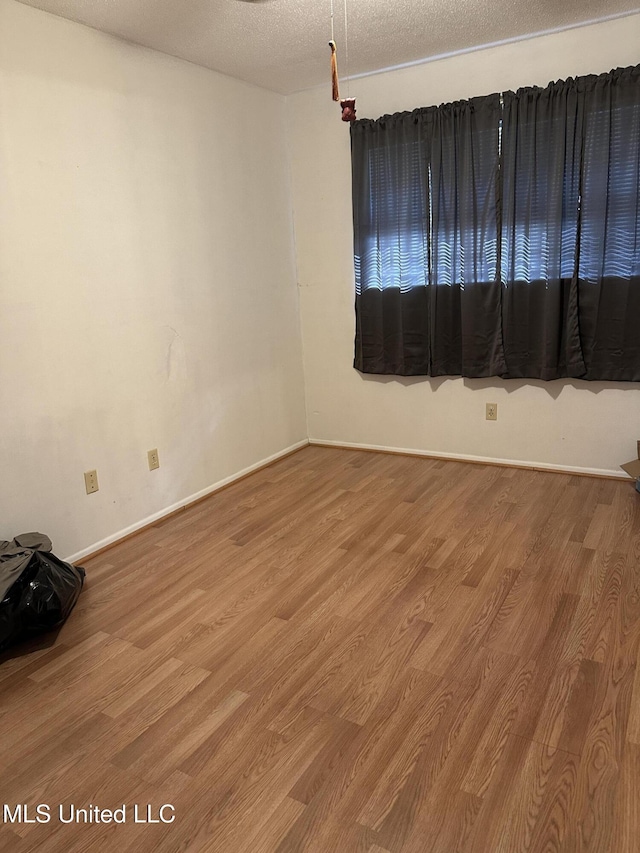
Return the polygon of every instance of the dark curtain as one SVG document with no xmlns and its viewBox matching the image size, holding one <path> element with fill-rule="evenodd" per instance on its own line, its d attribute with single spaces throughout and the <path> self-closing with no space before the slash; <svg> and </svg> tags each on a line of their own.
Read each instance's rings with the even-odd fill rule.
<svg viewBox="0 0 640 853">
<path fill-rule="evenodd" d="M 551 84 L 546 89 L 532 88 L 355 123 L 352 129 L 352 145 L 357 327 L 354 365 L 362 372 L 553 379 L 566 376 L 592 379 L 640 381 L 640 67 Z"/>
<path fill-rule="evenodd" d="M 431 375 L 457 375 L 476 377 L 505 374 L 501 321 L 501 293 L 499 263 L 499 156 L 500 95 L 495 95 L 442 106 L 433 111 L 429 131 L 430 222 L 428 228 L 431 249 L 428 285 L 430 313 L 430 331 Z"/>
<path fill-rule="evenodd" d="M 587 371 L 585 378 L 640 381 L 640 66 L 579 79 L 580 96 L 585 103 L 582 139 L 581 198 L 578 288 L 580 331 Z"/>
<path fill-rule="evenodd" d="M 377 121 L 360 120 L 352 127 L 354 240 L 356 287 L 356 349 L 355 366 L 364 373 L 429 374 L 429 314 L 427 302 L 428 264 L 428 155 L 425 148 L 428 135 L 423 129 L 431 124 L 431 110 L 419 110 L 415 112 L 383 117 Z"/>
<path fill-rule="evenodd" d="M 547 89 L 528 88 L 504 95 L 504 107 L 501 162 L 503 194 L 502 217 L 502 241 L 503 321 L 505 352 L 510 377 L 549 380 L 565 376 L 581 377 L 585 372 L 578 322 L 577 244 L 580 185 L 582 105 L 574 80 L 550 85 Z"/>
<path fill-rule="evenodd" d="M 502 348 L 498 253 L 499 215 L 498 200 L 500 95 L 357 122 L 352 129 L 354 244 L 356 284 L 356 369 L 370 373 L 484 376 L 506 372 Z"/>
</svg>

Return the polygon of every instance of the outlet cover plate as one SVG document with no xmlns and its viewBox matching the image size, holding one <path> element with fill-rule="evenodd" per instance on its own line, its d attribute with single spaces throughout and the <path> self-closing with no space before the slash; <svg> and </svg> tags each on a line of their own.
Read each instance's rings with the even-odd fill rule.
<svg viewBox="0 0 640 853">
<path fill-rule="evenodd" d="M 97 492 L 99 489 L 97 474 L 97 470 L 92 470 L 84 473 L 85 486 L 87 494 L 91 494 Z"/>
</svg>

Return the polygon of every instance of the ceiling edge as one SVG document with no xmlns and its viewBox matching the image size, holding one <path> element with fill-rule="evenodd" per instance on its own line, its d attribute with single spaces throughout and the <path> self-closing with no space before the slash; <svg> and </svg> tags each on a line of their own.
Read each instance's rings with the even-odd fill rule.
<svg viewBox="0 0 640 853">
<path fill-rule="evenodd" d="M 393 71 L 424 65 L 450 58 L 502 46 L 531 40 L 536 38 L 560 33 L 634 16 L 640 14 L 640 6 L 636 9 L 549 29 L 465 48 L 378 69 L 348 76 L 341 76 L 341 81 L 362 79 Z M 327 84 L 323 82 L 288 93 L 285 97 L 290 97 L 305 91 L 309 91 L 323 87 Z"/>
</svg>

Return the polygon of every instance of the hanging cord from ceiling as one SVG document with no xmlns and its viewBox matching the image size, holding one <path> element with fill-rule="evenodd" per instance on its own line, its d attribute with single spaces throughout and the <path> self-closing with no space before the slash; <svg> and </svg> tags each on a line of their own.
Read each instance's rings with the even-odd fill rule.
<svg viewBox="0 0 640 853">
<path fill-rule="evenodd" d="M 334 0 L 330 0 L 330 15 L 331 37 L 329 44 L 331 51 L 331 63 L 332 97 L 333 101 L 339 101 L 342 111 L 342 120 L 348 122 L 352 122 L 356 120 L 355 99 L 350 97 L 349 62 L 348 27 L 348 19 L 347 0 L 343 0 L 344 22 L 345 57 L 345 64 L 347 75 L 347 99 L 340 99 L 339 86 L 339 80 L 337 64 L 337 51 L 335 42 L 334 21 L 335 14 L 334 5 Z"/>
<path fill-rule="evenodd" d="M 347 0 L 343 0 L 344 12 L 344 27 L 345 49 L 345 60 L 347 91 L 347 98 L 340 100 L 340 104 L 342 111 L 342 120 L 346 122 L 354 122 L 356 119 L 356 106 L 355 108 L 356 99 L 350 97 L 349 62 L 349 50 L 348 23 Z"/>
<path fill-rule="evenodd" d="M 349 70 L 349 50 L 348 25 L 347 0 L 343 0 L 344 12 L 344 29 L 345 51 L 345 65 L 347 89 L 347 99 L 350 95 Z"/>
</svg>

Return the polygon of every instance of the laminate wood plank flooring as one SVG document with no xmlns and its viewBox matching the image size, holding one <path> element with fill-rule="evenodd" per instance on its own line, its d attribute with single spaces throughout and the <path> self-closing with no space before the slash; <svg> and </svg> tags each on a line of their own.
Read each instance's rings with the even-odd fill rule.
<svg viewBox="0 0 640 853">
<path fill-rule="evenodd" d="M 74 612 L 59 634 L 5 654 L 0 665 L 1 803 L 26 805 L 32 821 L 38 804 L 51 806 L 51 823 L 1 823 L 0 851 L 13 853 L 310 853 L 638 853 L 640 841 L 640 499 L 630 482 L 308 446 L 86 562 L 87 584 Z M 60 823 L 57 809 L 81 808 L 127 809 L 127 823 Z M 133 805 L 156 819 L 163 803 L 176 809 L 173 823 L 134 823 Z"/>
</svg>

